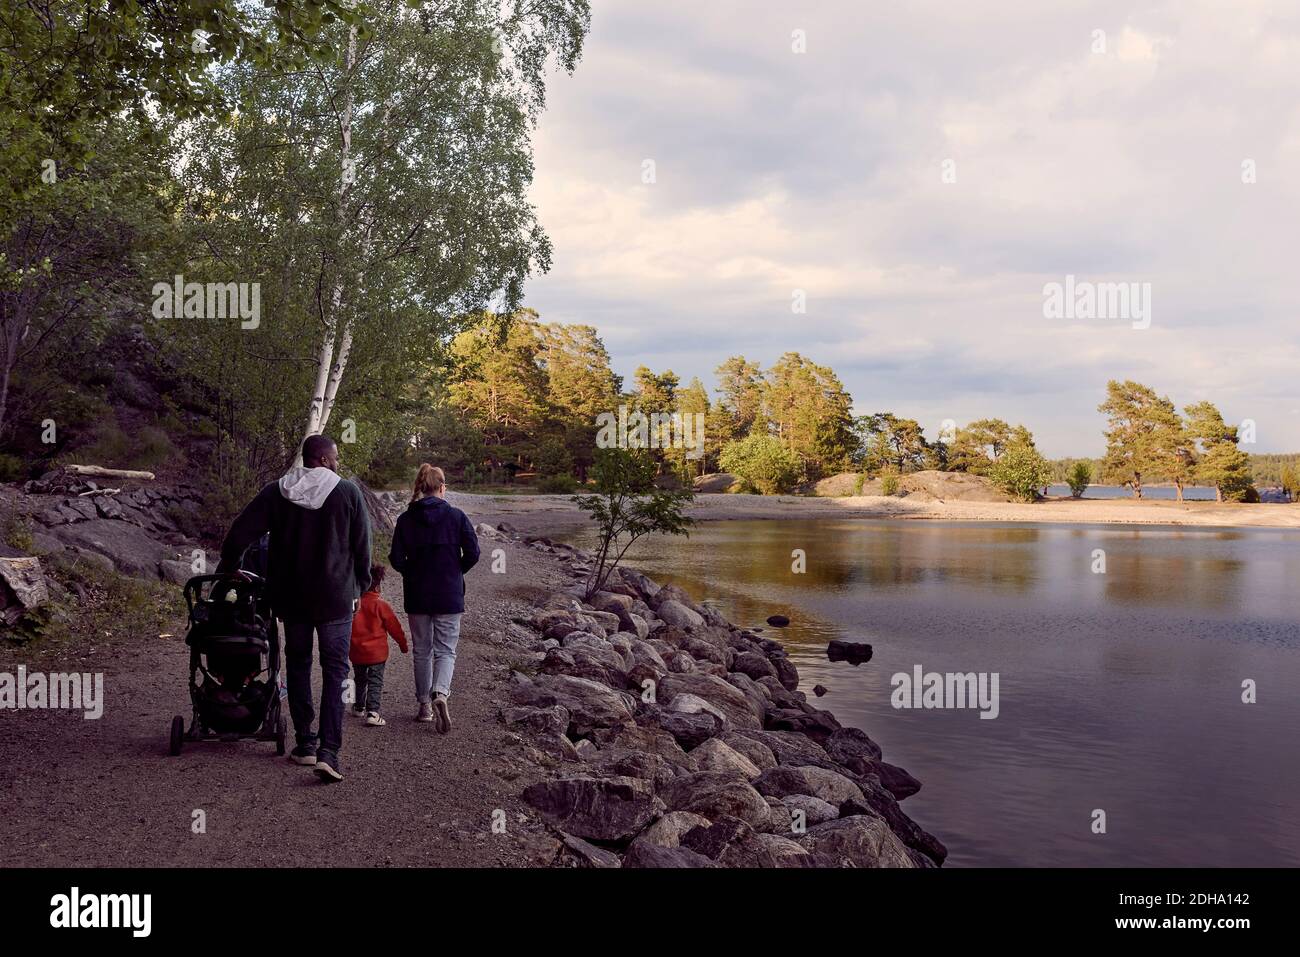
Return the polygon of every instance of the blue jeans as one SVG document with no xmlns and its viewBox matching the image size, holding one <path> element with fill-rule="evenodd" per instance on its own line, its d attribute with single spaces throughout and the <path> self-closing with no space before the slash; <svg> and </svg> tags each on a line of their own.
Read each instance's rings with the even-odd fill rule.
<svg viewBox="0 0 1300 957">
<path fill-rule="evenodd" d="M 417 701 L 421 703 L 430 702 L 433 692 L 449 696 L 454 668 L 462 614 L 434 615 L 408 614 L 412 635 L 412 652 L 414 664 Z"/>
<path fill-rule="evenodd" d="M 285 652 L 289 706 L 298 747 L 316 748 L 318 759 L 329 761 L 336 767 L 342 742 L 344 704 L 343 699 L 343 684 L 348 674 L 352 619 L 351 615 L 343 619 L 321 624 L 284 622 Z M 322 686 L 320 705 L 319 746 L 312 725 L 315 717 L 312 702 L 313 632 L 319 637 Z"/>
</svg>

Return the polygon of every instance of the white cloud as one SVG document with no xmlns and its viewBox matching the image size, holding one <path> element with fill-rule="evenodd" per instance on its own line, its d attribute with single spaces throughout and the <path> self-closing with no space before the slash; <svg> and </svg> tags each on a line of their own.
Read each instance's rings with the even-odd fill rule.
<svg viewBox="0 0 1300 957">
<path fill-rule="evenodd" d="M 1027 0 L 1013 10 L 934 2 L 880 7 L 840 0 L 801 10 L 772 0 L 597 5 L 587 52 L 574 78 L 556 77 L 537 139 L 536 203 L 555 247 L 553 272 L 529 285 L 529 301 L 548 319 L 594 323 L 625 373 L 642 363 L 711 381 L 714 366 L 735 352 L 766 362 L 793 348 L 837 369 L 863 412 L 887 408 L 928 422 L 996 415 L 1028 423 L 1050 454 L 1097 452 L 1102 423 L 1095 409 L 1108 378 L 1138 377 L 1182 404 L 1209 397 L 1232 419 L 1250 416 L 1260 423 L 1260 451 L 1300 449 L 1300 425 L 1294 417 L 1297 296 L 1291 260 L 1300 196 L 1294 173 L 1300 158 L 1300 14 L 1290 4 L 1185 0 L 1048 5 Z M 1151 329 L 1042 319 L 1041 286 L 1070 272 L 1084 279 L 1152 282 L 1155 319 Z M 808 54 L 790 53 L 790 30 L 807 29 Z M 790 294 L 807 290 L 808 314 L 791 315 Z M 1091 53 L 1093 29 L 1107 31 L 1108 53 Z M 657 163 L 658 183 L 640 183 L 641 161 Z M 1256 162 L 1258 183 L 1241 183 L 1242 160 Z M 956 162 L 957 182 L 940 181 L 943 160 Z"/>
</svg>

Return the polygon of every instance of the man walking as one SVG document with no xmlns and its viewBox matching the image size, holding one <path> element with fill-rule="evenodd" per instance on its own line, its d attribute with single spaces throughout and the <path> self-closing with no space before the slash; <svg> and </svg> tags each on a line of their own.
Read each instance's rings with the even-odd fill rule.
<svg viewBox="0 0 1300 957">
<path fill-rule="evenodd" d="M 234 521 L 222 545 L 219 571 L 234 571 L 245 548 L 269 531 L 268 584 L 273 613 L 284 623 L 288 697 L 296 738 L 290 760 L 312 767 L 325 782 L 343 780 L 339 760 L 344 712 L 343 683 L 348 673 L 352 620 L 359 597 L 369 586 L 371 551 L 369 516 L 359 488 L 338 475 L 339 458 L 336 443 L 321 434 L 306 438 L 302 448 L 303 467 L 293 467 L 277 481 L 267 485 Z M 319 737 L 313 732 L 312 680 L 313 632 L 319 639 L 322 680 Z"/>
</svg>

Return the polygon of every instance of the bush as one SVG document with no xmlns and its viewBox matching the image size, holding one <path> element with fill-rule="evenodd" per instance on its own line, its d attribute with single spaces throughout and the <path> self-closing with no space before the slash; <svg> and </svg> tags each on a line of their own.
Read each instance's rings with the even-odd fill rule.
<svg viewBox="0 0 1300 957">
<path fill-rule="evenodd" d="M 1091 467 L 1087 462 L 1079 461 L 1074 464 L 1067 476 L 1067 481 L 1073 498 L 1080 499 L 1093 479 Z"/>
<path fill-rule="evenodd" d="M 574 492 L 578 486 L 578 482 L 570 475 L 562 474 L 542 477 L 536 484 L 537 491 L 542 494 L 568 494 Z"/>
<path fill-rule="evenodd" d="M 861 496 L 863 492 L 864 486 L 867 479 L 866 473 L 864 472 L 858 474 L 855 480 L 853 488 L 853 496 Z"/>
<path fill-rule="evenodd" d="M 27 477 L 28 469 L 22 459 L 14 455 L 0 454 L 0 482 L 18 482 Z"/>
<path fill-rule="evenodd" d="M 882 474 L 881 479 L 881 491 L 883 495 L 888 496 L 896 495 L 899 489 L 899 475 L 893 471 Z"/>
<path fill-rule="evenodd" d="M 1033 501 L 1041 488 L 1050 482 L 1050 466 L 1032 444 L 1016 443 L 1007 447 L 1003 454 L 991 467 L 989 477 L 996 485 L 1011 495 L 1023 501 Z"/>
<path fill-rule="evenodd" d="M 743 440 L 729 443 L 722 448 L 719 459 L 722 470 L 736 475 L 741 482 L 762 494 L 777 494 L 791 490 L 800 481 L 802 469 L 798 458 L 775 437 L 759 434 L 752 434 Z"/>
</svg>

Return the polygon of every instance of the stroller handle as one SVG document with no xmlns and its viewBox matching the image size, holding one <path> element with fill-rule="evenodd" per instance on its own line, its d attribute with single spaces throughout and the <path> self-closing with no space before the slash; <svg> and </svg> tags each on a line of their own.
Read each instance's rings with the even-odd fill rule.
<svg viewBox="0 0 1300 957">
<path fill-rule="evenodd" d="M 184 597 L 187 604 L 187 610 L 192 614 L 199 595 L 204 586 L 214 582 L 223 581 L 240 580 L 245 581 L 260 588 L 265 585 L 265 579 L 251 572 L 243 571 L 224 572 L 194 576 L 187 580 L 183 590 Z"/>
</svg>

